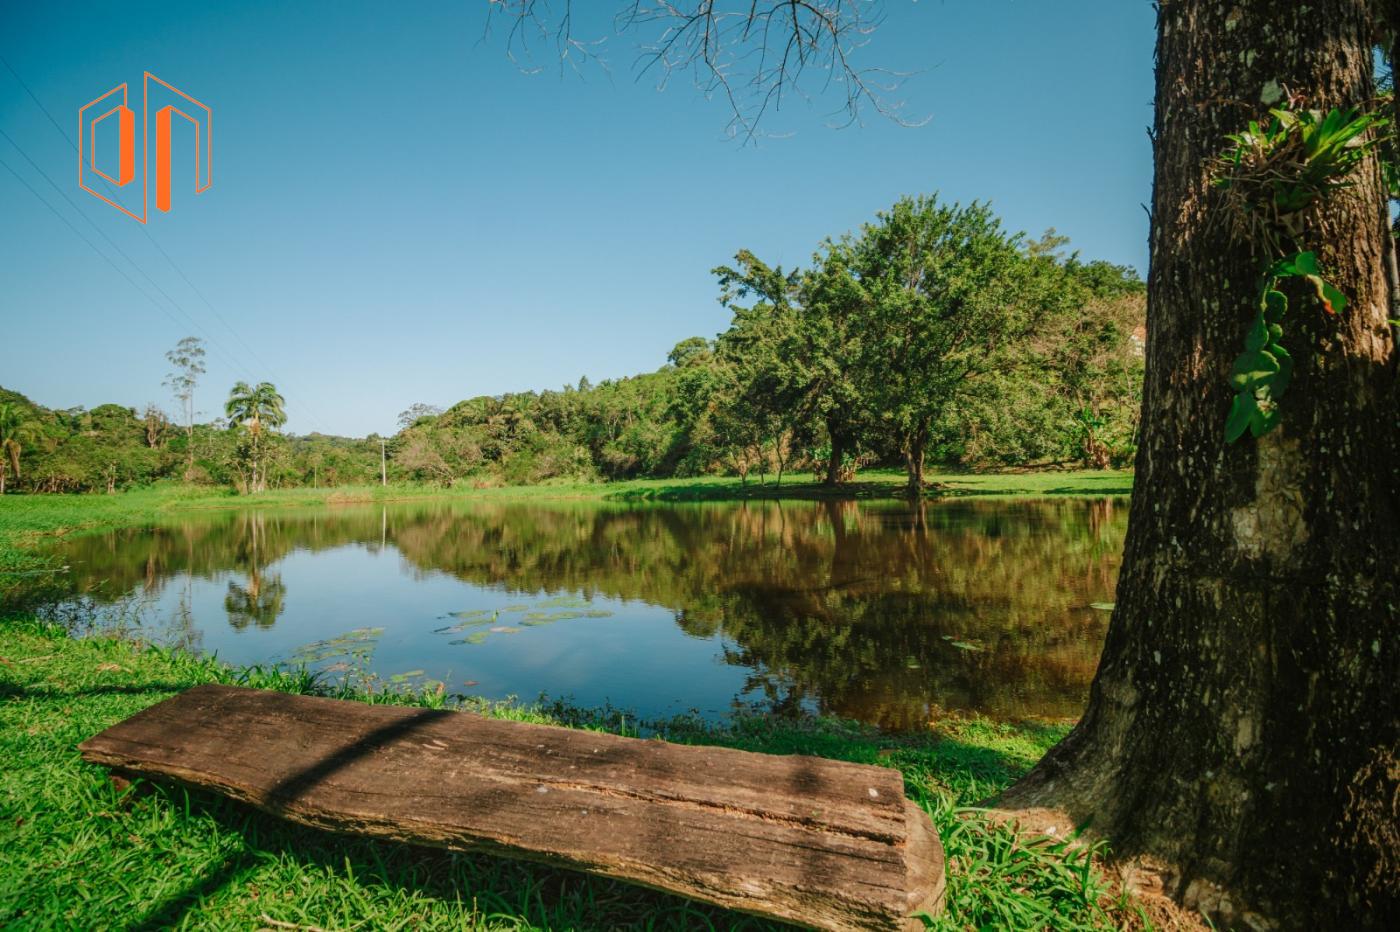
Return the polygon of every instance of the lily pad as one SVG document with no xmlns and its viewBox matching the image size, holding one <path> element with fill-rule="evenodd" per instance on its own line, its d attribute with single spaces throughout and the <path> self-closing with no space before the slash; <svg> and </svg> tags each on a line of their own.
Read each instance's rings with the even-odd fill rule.
<svg viewBox="0 0 1400 932">
<path fill-rule="evenodd" d="M 536 603 L 536 608 L 552 607 L 567 608 L 584 608 L 591 604 L 590 600 L 580 596 L 561 596 L 546 600 Z"/>
<path fill-rule="evenodd" d="M 454 646 L 458 645 L 477 644 L 483 643 L 487 638 L 486 632 L 474 632 L 463 638 L 450 641 L 449 644 Z"/>
</svg>

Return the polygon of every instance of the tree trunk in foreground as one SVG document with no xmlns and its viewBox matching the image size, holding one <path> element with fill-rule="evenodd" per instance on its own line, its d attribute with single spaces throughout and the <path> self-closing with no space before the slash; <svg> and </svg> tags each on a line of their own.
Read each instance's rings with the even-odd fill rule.
<svg viewBox="0 0 1400 932">
<path fill-rule="evenodd" d="M 1007 808 L 1058 808 L 1112 841 L 1116 853 L 1157 867 L 1169 893 L 1227 925 L 1248 928 L 1400 928 L 1400 664 L 1396 548 L 1400 538 L 1400 461 L 1395 347 L 1387 318 L 1388 217 L 1377 164 L 1364 164 L 1353 188 L 1333 196 L 1304 237 L 1350 302 L 1340 317 L 1328 317 L 1305 290 L 1292 291 L 1284 341 L 1298 364 L 1277 431 L 1227 446 L 1221 436 L 1231 394 L 1226 377 L 1251 319 L 1262 260 L 1230 235 L 1208 177 L 1226 133 L 1239 131 L 1287 89 L 1315 108 L 1361 104 L 1372 97 L 1373 16 L 1363 0 L 1315 0 L 1307 5 L 1251 0 L 1160 0 L 1146 381 L 1136 479 L 1117 601 L 1086 713 L 1074 731 L 1002 799 Z"/>
</svg>

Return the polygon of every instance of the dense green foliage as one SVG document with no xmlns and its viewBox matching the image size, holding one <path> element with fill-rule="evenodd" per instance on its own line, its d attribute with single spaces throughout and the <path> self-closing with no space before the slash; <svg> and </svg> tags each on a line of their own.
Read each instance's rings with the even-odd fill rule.
<svg viewBox="0 0 1400 932">
<path fill-rule="evenodd" d="M 205 682 L 229 682 L 293 692 L 327 692 L 320 683 L 296 672 L 230 669 L 217 663 L 104 638 L 69 639 L 61 630 L 24 620 L 0 621 L 0 746 L 8 765 L 0 776 L 0 842 L 7 854 L 0 876 L 0 926 L 38 929 L 74 927 L 292 928 L 613 929 L 774 928 L 768 923 L 632 886 L 555 868 L 340 836 L 295 826 L 213 795 L 157 786 L 137 793 L 115 789 L 102 769 L 82 762 L 76 743 L 174 692 Z M 980 719 L 943 721 L 938 732 L 898 737 L 834 721 L 792 722 L 753 718 L 716 728 L 685 718 L 653 726 L 669 741 L 722 745 L 779 754 L 802 753 L 899 768 L 910 797 L 930 812 L 948 853 L 948 909 L 935 928 L 1117 928 L 1140 917 L 1132 903 L 1114 894 L 1091 858 L 1096 850 L 1051 839 L 1026 839 L 970 806 L 1008 784 L 1066 732 L 1063 724 L 998 725 Z M 590 712 L 563 706 L 528 708 L 470 703 L 491 716 L 635 734 L 636 721 L 611 711 Z M 444 696 L 382 693 L 343 695 L 363 701 L 442 705 Z"/>
<path fill-rule="evenodd" d="M 721 302 L 734 313 L 730 327 L 713 340 L 695 337 L 680 342 L 656 372 L 589 385 L 587 378 L 562 389 L 470 398 L 443 411 L 419 402 L 406 410 L 388 447 L 388 481 L 474 486 L 725 474 L 781 481 L 791 469 L 810 469 L 829 484 L 851 480 L 859 466 L 903 465 L 911 491 L 922 490 L 925 458 L 964 465 L 1127 465 L 1133 456 L 1142 372 L 1143 287 L 1131 270 L 1061 254 L 1065 241 L 1052 233 L 1035 242 L 1006 232 L 986 205 L 945 205 L 933 197 L 904 198 L 856 233 L 822 243 L 808 268 L 784 271 L 741 249 L 732 265 L 716 269 Z M 225 407 L 227 421 L 194 424 L 191 398 L 202 370 L 199 342 L 186 338 L 168 356 L 175 369 L 167 379 L 186 423 L 179 429 L 154 405 L 141 412 L 115 405 L 53 412 L 0 388 L 12 416 L 0 428 L 20 444 L 9 483 L 28 491 L 112 491 L 170 477 L 248 490 L 372 483 L 380 478 L 380 439 L 283 435 L 282 398 L 270 383 L 235 385 Z"/>
</svg>

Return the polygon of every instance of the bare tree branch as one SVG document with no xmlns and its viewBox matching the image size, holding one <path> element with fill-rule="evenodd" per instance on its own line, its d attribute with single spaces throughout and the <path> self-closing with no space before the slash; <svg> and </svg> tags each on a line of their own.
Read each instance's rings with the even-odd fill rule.
<svg viewBox="0 0 1400 932">
<path fill-rule="evenodd" d="M 765 115 L 780 109 L 786 96 L 794 94 L 807 101 L 838 86 L 844 99 L 833 115 L 843 115 L 836 125 L 857 124 L 868 109 L 903 125 L 919 125 L 928 119 L 907 120 L 900 114 L 904 104 L 891 98 L 910 74 L 857 65 L 856 58 L 884 19 L 880 0 L 620 0 L 623 5 L 613 19 L 613 34 L 638 36 L 637 76 L 654 77 L 658 88 L 664 88 L 675 73 L 687 73 L 706 98 L 720 97 L 728 104 L 732 115 L 727 128 L 729 136 L 752 142 Z M 602 52 L 607 36 L 585 41 L 575 34 L 573 0 L 488 0 L 487 33 L 497 16 L 510 21 L 506 52 L 517 64 L 531 56 L 531 43 L 552 44 L 562 69 L 591 61 L 607 67 Z"/>
</svg>

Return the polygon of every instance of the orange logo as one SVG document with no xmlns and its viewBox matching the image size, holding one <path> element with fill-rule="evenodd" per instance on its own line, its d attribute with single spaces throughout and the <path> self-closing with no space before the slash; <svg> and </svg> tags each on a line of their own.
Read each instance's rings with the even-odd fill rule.
<svg viewBox="0 0 1400 932">
<path fill-rule="evenodd" d="M 212 186 L 212 112 L 209 107 L 148 72 L 143 73 L 143 108 L 142 211 L 139 215 L 87 185 L 85 171 L 90 171 L 121 188 L 134 180 L 134 113 L 128 105 L 128 85 L 123 83 L 85 105 L 79 109 L 79 139 L 78 180 L 81 188 L 142 223 L 148 220 L 149 84 L 153 81 L 178 95 L 202 112 L 198 118 L 171 104 L 156 112 L 156 207 L 165 213 L 170 211 L 171 170 L 170 161 L 172 116 L 177 115 L 192 123 L 195 133 L 195 194 L 201 194 Z M 117 175 L 113 177 L 97 167 L 97 126 L 110 117 L 116 118 L 119 136 Z M 120 92 L 122 102 L 89 120 L 86 112 Z"/>
</svg>

